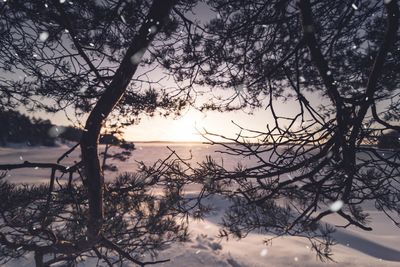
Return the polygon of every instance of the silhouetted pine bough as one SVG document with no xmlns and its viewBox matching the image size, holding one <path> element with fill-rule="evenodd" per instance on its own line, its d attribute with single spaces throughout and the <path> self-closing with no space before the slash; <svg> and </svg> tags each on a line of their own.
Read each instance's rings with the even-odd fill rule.
<svg viewBox="0 0 400 267">
<path fill-rule="evenodd" d="M 400 207 L 400 150 L 383 151 L 377 148 L 378 138 L 392 131 L 400 134 L 399 119 L 400 96 L 399 85 L 400 53 L 399 14 L 398 1 L 328 1 L 314 0 L 250 1 L 223 0 L 208 2 L 218 16 L 203 27 L 196 27 L 196 22 L 187 17 L 186 53 L 160 50 L 159 61 L 181 79 L 190 79 L 191 83 L 218 88 L 235 89 L 206 103 L 201 109 L 225 111 L 264 108 L 269 111 L 270 117 L 265 119 L 266 128 L 254 130 L 238 126 L 238 137 L 225 137 L 220 134 L 204 133 L 210 142 L 225 147 L 220 151 L 241 158 L 250 157 L 257 162 L 254 166 L 238 166 L 236 170 L 226 169 L 222 163 L 209 159 L 193 170 L 193 180 L 204 183 L 204 191 L 227 196 L 234 204 L 227 212 L 222 233 L 242 237 L 254 229 L 281 235 L 304 236 L 311 239 L 320 259 L 330 259 L 332 240 L 323 220 L 329 222 L 329 215 L 335 214 L 345 222 L 338 227 L 354 226 L 370 231 L 368 214 L 363 211 L 363 204 L 372 204 L 398 226 Z M 221 137 L 231 144 L 213 141 L 214 137 Z M 280 105 L 285 102 L 291 107 L 286 112 Z M 314 237 L 323 237 L 320 244 Z M 398 142 L 392 139 L 393 146 Z"/>
<path fill-rule="evenodd" d="M 48 185 L 17 185 L 0 180 L 0 238 L 1 264 L 33 252 L 37 266 L 47 266 L 57 263 L 66 263 L 72 265 L 82 260 L 86 257 L 97 257 L 100 263 L 106 263 L 110 266 L 128 260 L 143 266 L 165 261 L 165 260 L 145 262 L 140 259 L 155 256 L 157 250 L 164 249 L 174 242 L 184 241 L 188 238 L 186 225 L 184 220 L 188 215 L 183 208 L 189 202 L 182 197 L 183 180 L 175 177 L 177 170 L 172 163 L 167 171 L 165 160 L 162 164 L 142 168 L 142 172 L 135 174 L 128 173 L 119 175 L 114 182 L 105 184 L 104 199 L 105 206 L 102 232 L 96 242 L 90 242 L 87 237 L 87 227 L 91 227 L 87 220 L 88 206 L 88 196 L 85 178 L 82 183 L 74 181 L 70 184 L 59 181 L 53 181 Z M 6 177 L 5 172 L 1 177 Z"/>
<path fill-rule="evenodd" d="M 146 52 L 153 42 L 160 46 L 167 39 L 179 41 L 177 34 L 182 26 L 182 21 L 176 13 L 189 11 L 197 1 L 156 0 L 152 1 L 93 1 L 79 0 L 71 2 L 55 0 L 49 1 L 25 1 L 13 0 L 0 3 L 0 78 L 0 106 L 2 110 L 14 109 L 22 106 L 29 111 L 40 111 L 55 112 L 70 109 L 70 115 L 78 120 L 83 132 L 79 142 L 83 161 L 68 169 L 58 163 L 44 163 L 2 164 L 0 170 L 7 170 L 25 167 L 45 167 L 53 169 L 47 194 L 46 203 L 53 198 L 56 179 L 55 172 L 60 171 L 69 175 L 68 189 L 74 188 L 72 181 L 73 173 L 78 173 L 84 183 L 84 190 L 75 193 L 86 201 L 84 227 L 74 233 L 79 237 L 83 228 L 86 238 L 64 243 L 61 237 L 60 243 L 54 244 L 37 253 L 35 258 L 37 266 L 42 266 L 43 254 L 60 254 L 66 260 L 73 259 L 87 251 L 94 250 L 96 256 L 107 262 L 107 256 L 96 249 L 100 244 L 112 250 L 125 259 L 136 261 L 130 254 L 105 239 L 106 215 L 106 198 L 108 194 L 104 182 L 98 148 L 100 133 L 113 114 L 125 125 L 136 123 L 144 115 L 160 114 L 165 115 L 177 113 L 189 103 L 190 95 L 181 88 L 168 90 L 159 82 L 159 77 L 152 79 L 151 74 L 155 62 L 154 58 L 147 56 Z M 30 248 L 29 241 L 16 236 L 17 240 L 8 240 L 2 231 L 1 245 L 7 247 L 10 253 L 19 254 L 21 245 L 24 251 Z M 42 211 L 56 216 L 58 207 L 63 213 L 70 208 L 59 205 L 53 206 L 53 202 Z M 38 194 L 38 207 L 45 197 L 43 189 L 32 188 L 22 193 L 29 194 Z M 47 220 L 46 215 L 39 235 L 53 242 L 58 241 L 45 229 Z M 19 189 L 11 190 L 10 197 L 18 195 Z M 141 246 L 140 238 L 131 242 L 137 242 L 136 246 Z M 61 191 L 59 197 L 66 198 L 67 194 Z M 33 211 L 32 217 L 43 213 Z M 139 65 L 145 67 L 137 74 Z M 170 225 L 170 231 L 175 226 Z M 71 207 L 73 203 L 67 201 Z M 152 238 L 145 241 L 151 242 Z"/>
<path fill-rule="evenodd" d="M 270 111 L 272 120 L 262 132 L 242 128 L 238 138 L 228 139 L 236 145 L 223 144 L 224 152 L 242 157 L 254 156 L 258 161 L 257 166 L 240 166 L 233 171 L 210 159 L 195 168 L 184 161 L 180 168 L 176 162 L 157 168 L 158 177 L 174 177 L 176 188 L 167 187 L 176 198 L 184 183 L 197 182 L 205 185 L 198 198 L 177 206 L 179 211 L 189 210 L 200 217 L 208 208 L 201 200 L 210 194 L 221 194 L 234 201 L 224 220 L 225 232 L 241 237 L 250 231 L 260 229 L 280 235 L 287 234 L 309 238 L 321 259 L 330 259 L 331 228 L 320 221 L 334 213 L 346 222 L 343 227 L 353 225 L 369 231 L 368 216 L 361 208 L 364 203 L 371 202 L 398 225 L 400 207 L 399 176 L 399 151 L 384 152 L 376 148 L 377 138 L 392 130 L 399 132 L 400 95 L 398 86 L 400 62 L 398 1 L 377 1 L 273 0 L 223 0 L 206 2 L 219 16 L 203 24 L 190 13 L 197 1 L 156 0 L 152 1 L 74 1 L 72 6 L 56 1 L 14 1 L 0 3 L 0 69 L 14 73 L 0 76 L 0 107 L 12 108 L 19 105 L 53 112 L 72 105 L 78 116 L 88 114 L 81 141 L 82 161 L 73 171 L 82 171 L 87 208 L 84 213 L 86 226 L 84 240 L 75 240 L 75 244 L 63 243 L 59 246 L 70 257 L 86 252 L 100 245 L 113 249 L 122 257 L 131 257 L 104 239 L 105 211 L 113 208 L 103 204 L 108 196 L 98 155 L 98 142 L 101 130 L 111 115 L 115 115 L 127 123 L 134 123 L 143 114 L 155 114 L 162 108 L 164 115 L 178 113 L 185 105 L 193 103 L 194 85 L 236 89 L 230 97 L 218 96 L 199 108 L 223 111 L 262 107 Z M 176 91 L 166 91 L 156 79 L 150 79 L 151 69 L 158 62 L 180 85 Z M 292 101 L 296 110 L 286 115 L 276 107 L 283 101 Z M 45 165 L 58 171 L 73 172 L 58 164 Z M 149 70 L 134 77 L 140 64 Z M 51 234 L 42 228 L 40 236 L 51 240 Z M 32 188 L 32 194 L 38 194 L 43 202 L 44 193 Z M 241 139 L 251 136 L 257 143 L 248 143 Z M 19 253 L 18 247 L 10 245 L 12 253 Z M 104 259 L 102 251 L 93 250 L 97 256 Z M 2 246 L 9 245 L 8 239 L 1 238 Z M 21 166 L 2 165 L 4 170 Z M 37 101 L 41 96 L 54 102 Z M 45 200 L 53 198 L 50 192 Z M 35 164 L 24 163 L 27 168 Z"/>
<path fill-rule="evenodd" d="M 99 140 L 99 144 L 105 144 L 104 151 L 99 154 L 102 158 L 102 162 L 101 166 L 103 176 L 105 171 L 117 171 L 118 167 L 113 163 L 108 162 L 110 159 L 118 161 L 116 162 L 126 161 L 132 154 L 132 152 L 135 148 L 133 142 L 129 142 L 125 141 L 122 137 L 123 133 L 123 128 L 127 125 L 119 124 L 117 119 L 117 121 L 105 127 L 105 133 L 101 134 Z"/>
<path fill-rule="evenodd" d="M 400 133 L 392 130 L 393 131 L 389 131 L 381 136 L 378 137 L 378 147 L 384 149 L 399 150 L 400 148 Z"/>
</svg>

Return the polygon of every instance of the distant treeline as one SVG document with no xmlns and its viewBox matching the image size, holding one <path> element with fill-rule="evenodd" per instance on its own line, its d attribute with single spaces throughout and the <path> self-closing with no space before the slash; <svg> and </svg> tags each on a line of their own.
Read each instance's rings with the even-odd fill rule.
<svg viewBox="0 0 400 267">
<path fill-rule="evenodd" d="M 399 150 L 400 148 L 400 133 L 392 130 L 387 132 L 378 138 L 378 147 L 384 149 Z"/>
<path fill-rule="evenodd" d="M 41 145 L 48 146 L 54 146 L 57 139 L 63 142 L 69 141 L 76 142 L 80 141 L 82 134 L 82 129 L 77 128 L 70 126 L 59 126 L 52 124 L 50 120 L 45 120 L 38 118 L 31 118 L 17 111 L 10 110 L 6 111 L 0 111 L 0 146 L 4 146 L 8 143 L 24 143 L 29 146 Z M 101 135 L 100 143 L 127 146 L 133 148 L 133 144 L 109 134 Z"/>
<path fill-rule="evenodd" d="M 5 145 L 8 143 L 25 143 L 32 146 L 38 145 L 51 146 L 55 145 L 56 138 L 70 141 L 79 142 L 82 134 L 82 130 L 70 126 L 64 127 L 57 126 L 51 123 L 50 120 L 45 120 L 37 118 L 31 118 L 17 111 L 9 110 L 7 111 L 0 111 L 0 145 Z"/>
</svg>

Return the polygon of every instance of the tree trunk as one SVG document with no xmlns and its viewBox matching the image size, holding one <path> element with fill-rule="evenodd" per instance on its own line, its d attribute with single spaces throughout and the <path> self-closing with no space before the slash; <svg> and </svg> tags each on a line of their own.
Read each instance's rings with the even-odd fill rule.
<svg viewBox="0 0 400 267">
<path fill-rule="evenodd" d="M 106 164 L 107 157 L 108 155 L 108 151 L 111 145 L 110 144 L 106 144 L 104 152 L 103 159 L 101 167 L 102 169 L 102 173 L 101 173 L 104 177 L 104 173 Z"/>
<path fill-rule="evenodd" d="M 141 27 L 138 33 L 134 38 L 112 80 L 106 88 L 104 92 L 91 112 L 86 122 L 85 131 L 82 136 L 81 145 L 82 159 L 88 192 L 89 208 L 87 231 L 87 235 L 89 242 L 97 241 L 100 235 L 104 218 L 103 213 L 103 192 L 104 178 L 101 174 L 101 168 L 98 153 L 98 142 L 100 133 L 103 123 L 125 92 L 127 87 L 136 71 L 141 58 L 156 34 L 159 30 L 166 22 L 172 8 L 176 3 L 176 0 L 154 0 L 145 22 Z"/>
<path fill-rule="evenodd" d="M 37 267 L 44 267 L 43 260 L 43 253 L 39 251 L 35 251 L 34 255 L 35 265 Z"/>
</svg>

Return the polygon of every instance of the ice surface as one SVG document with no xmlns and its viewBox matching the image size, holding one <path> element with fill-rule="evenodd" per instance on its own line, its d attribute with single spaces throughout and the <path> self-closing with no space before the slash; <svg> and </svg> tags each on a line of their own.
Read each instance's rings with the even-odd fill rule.
<svg viewBox="0 0 400 267">
<path fill-rule="evenodd" d="M 334 259 L 339 263 L 321 263 L 316 259 L 315 252 L 311 251 L 307 240 L 295 237 L 285 237 L 273 240 L 272 245 L 266 246 L 264 242 L 270 236 L 256 233 L 252 233 L 247 237 L 239 241 L 234 239 L 221 240 L 216 237 L 219 229 L 218 223 L 224 210 L 228 204 L 225 200 L 215 197 L 209 201 L 217 208 L 217 212 L 211 214 L 202 221 L 193 221 L 190 225 L 191 242 L 173 244 L 170 248 L 159 253 L 158 259 L 168 259 L 172 261 L 155 266 L 173 267 L 180 266 L 196 267 L 213 266 L 224 267 L 301 266 L 314 267 L 319 266 L 382 267 L 386 266 L 391 267 L 400 266 L 400 230 L 384 216 L 371 205 L 364 207 L 371 216 L 371 226 L 374 231 L 366 232 L 356 228 L 340 229 L 333 235 L 339 245 L 333 246 Z M 70 147 L 63 145 L 51 148 L 45 147 L 30 147 L 14 145 L 13 147 L 0 148 L 0 163 L 21 163 L 20 156 L 25 160 L 33 162 L 55 162 L 57 158 Z M 169 151 L 164 144 L 144 144 L 136 143 L 136 149 L 129 160 L 118 164 L 120 171 L 132 171 L 140 165 L 135 161 L 143 161 L 148 164 L 168 155 Z M 200 145 L 188 145 L 170 144 L 171 149 L 184 156 L 190 155 L 189 149 L 193 156 L 193 161 L 204 160 L 206 155 L 214 155 L 216 159 L 221 159 L 222 155 L 212 152 L 218 148 L 214 146 Z M 29 169 L 22 169 L 9 172 L 12 176 L 5 178 L 10 181 L 20 183 L 31 183 L 48 182 L 49 170 L 40 168 L 33 171 Z M 4 266 L 13 267 L 34 266 L 32 256 L 11 262 Z M 75 160 L 79 160 L 79 153 L 75 152 L 63 161 L 66 166 L 71 166 Z M 225 155 L 224 164 L 229 168 L 234 167 L 237 161 Z M 341 222 L 337 215 L 331 215 L 326 218 L 330 224 L 337 224 Z M 89 260 L 78 266 L 93 266 L 97 262 Z M 244 159 L 242 164 L 252 164 L 248 160 Z M 107 175 L 108 179 L 112 179 L 116 174 Z M 194 186 L 192 192 L 197 190 Z M 126 266 L 135 266 L 127 264 Z"/>
</svg>

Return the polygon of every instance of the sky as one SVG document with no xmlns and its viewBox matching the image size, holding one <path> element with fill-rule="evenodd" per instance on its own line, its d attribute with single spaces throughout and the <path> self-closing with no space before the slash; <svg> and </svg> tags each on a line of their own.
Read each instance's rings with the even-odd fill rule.
<svg viewBox="0 0 400 267">
<path fill-rule="evenodd" d="M 207 132 L 220 134 L 234 139 L 240 131 L 239 125 L 245 128 L 260 131 L 265 131 L 268 124 L 273 122 L 270 110 L 260 109 L 252 111 L 251 115 L 246 111 L 235 111 L 222 113 L 218 112 L 201 112 L 193 108 L 188 108 L 178 118 L 170 117 L 166 118 L 158 116 L 150 117 L 142 117 L 139 124 L 128 127 L 125 131 L 124 138 L 129 141 L 162 141 L 185 142 L 199 142 L 208 141 L 200 134 Z M 48 114 L 40 112 L 25 114 L 51 120 L 53 124 L 62 125 L 71 125 L 66 116 L 66 113 L 72 114 L 71 109 L 64 112 L 59 112 L 55 114 Z M 292 102 L 284 103 L 278 103 L 275 108 L 277 113 L 282 116 L 288 116 L 293 115 L 296 111 L 296 104 Z M 217 16 L 209 11 L 203 3 L 194 10 L 194 14 L 188 14 L 189 17 L 204 19 L 206 22 L 210 17 Z M 319 96 L 314 94 L 309 96 L 311 98 L 311 102 L 320 103 Z M 155 77 L 163 75 L 161 70 L 155 70 Z M 221 138 L 213 137 L 213 140 L 221 141 Z M 170 80 L 168 86 L 174 87 Z M 145 70 L 138 70 L 138 75 Z M 207 87 L 205 91 L 209 91 Z"/>
<path fill-rule="evenodd" d="M 209 133 L 222 135 L 231 138 L 236 138 L 240 131 L 240 127 L 252 130 L 266 132 L 268 124 L 273 124 L 274 122 L 270 109 L 266 110 L 263 108 L 252 110 L 250 115 L 248 110 L 242 110 L 226 112 L 220 112 L 214 111 L 202 112 L 190 106 L 181 116 L 176 118 L 170 117 L 166 118 L 160 117 L 146 117 L 141 120 L 139 124 L 127 128 L 125 132 L 125 139 L 133 141 L 163 141 L 186 142 L 202 142 L 208 140 L 201 135 Z M 289 101 L 285 103 L 280 101 L 275 103 L 274 110 L 278 116 L 292 117 L 296 115 L 298 111 L 298 105 L 293 101 Z M 308 97 L 311 103 L 316 105 L 321 103 L 321 96 L 318 94 L 310 94 Z M 216 136 L 205 135 L 215 141 L 224 141 Z"/>
<path fill-rule="evenodd" d="M 124 139 L 131 141 L 158 141 L 201 142 L 206 140 L 202 135 L 205 131 L 220 134 L 234 139 L 240 131 L 239 125 L 245 128 L 260 131 L 266 131 L 267 125 L 273 123 L 271 111 L 263 109 L 254 110 L 252 114 L 248 114 L 248 111 L 235 111 L 222 113 L 216 112 L 201 112 L 193 108 L 189 108 L 184 111 L 180 117 L 170 117 L 166 118 L 157 116 L 151 117 L 142 117 L 139 124 L 128 127 L 125 131 Z M 56 114 L 47 114 L 43 112 L 29 113 L 25 111 L 25 114 L 51 120 L 53 124 L 62 125 L 70 125 L 65 113 L 73 114 L 70 109 L 64 112 L 60 112 Z M 202 22 L 208 21 L 211 18 L 216 16 L 204 3 L 200 3 L 194 10 L 193 14 L 187 14 L 190 19 L 198 19 Z M 298 105 L 292 101 L 284 103 L 278 101 L 275 105 L 275 110 L 280 116 L 289 117 L 293 116 L 298 110 Z M 319 105 L 324 104 L 325 100 L 321 100 L 321 95 L 302 92 L 315 108 Z M 163 75 L 162 71 L 156 68 L 154 80 L 156 80 Z M 169 79 L 168 87 L 175 87 Z M 136 76 L 145 71 L 142 68 Z M 209 87 L 204 89 L 209 92 Z"/>
<path fill-rule="evenodd" d="M 267 112 L 260 110 L 254 115 L 247 114 L 243 111 L 236 111 L 227 113 L 209 112 L 203 113 L 193 108 L 191 108 L 178 118 L 163 118 L 159 117 L 142 119 L 139 125 L 130 127 L 125 131 L 125 138 L 137 141 L 165 141 L 173 141 L 196 142 L 207 141 L 202 135 L 206 131 L 211 133 L 220 134 L 230 137 L 235 137 L 240 130 L 232 121 L 238 124 L 255 129 L 261 130 L 265 129 L 266 123 Z"/>
<path fill-rule="evenodd" d="M 242 110 L 226 112 L 219 112 L 215 111 L 201 112 L 193 107 L 189 107 L 178 117 L 167 117 L 155 116 L 151 117 L 147 116 L 142 117 L 138 124 L 127 127 L 124 132 L 124 139 L 128 141 L 145 142 L 158 141 L 175 142 L 205 142 L 208 140 L 202 136 L 205 132 L 223 135 L 230 138 L 236 138 L 240 130 L 239 126 L 248 129 L 260 131 L 265 131 L 268 124 L 273 125 L 273 118 L 270 110 L 266 110 L 262 108 L 254 110 L 249 115 L 249 110 Z M 34 116 L 49 119 L 56 125 L 70 125 L 65 113 L 69 114 L 68 110 L 52 114 L 45 113 L 41 111 L 34 113 L 24 113 L 30 116 Z M 287 117 L 295 115 L 298 110 L 298 105 L 292 100 L 287 102 L 276 102 L 274 108 L 277 115 Z M 317 105 L 321 103 L 321 96 L 317 93 L 305 93 L 311 104 Z M 215 141 L 221 141 L 224 140 L 215 136 L 207 135 L 207 137 Z"/>
</svg>

